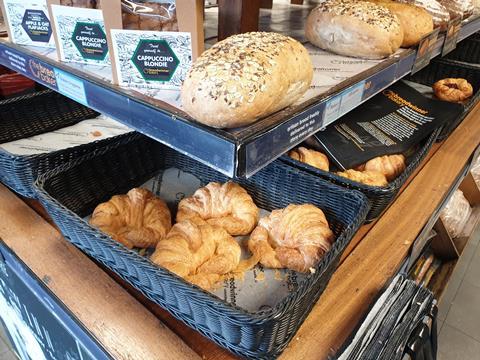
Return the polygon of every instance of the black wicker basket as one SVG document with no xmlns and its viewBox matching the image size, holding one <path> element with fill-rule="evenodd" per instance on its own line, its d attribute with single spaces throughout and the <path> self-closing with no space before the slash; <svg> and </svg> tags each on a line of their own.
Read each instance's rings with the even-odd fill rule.
<svg viewBox="0 0 480 360">
<path fill-rule="evenodd" d="M 91 256 L 111 269 L 153 301 L 166 309 L 174 316 L 220 345 L 241 356 L 258 359 L 276 357 L 283 351 L 325 288 L 337 266 L 341 255 L 356 231 L 363 222 L 368 210 L 368 201 L 361 193 L 344 189 L 276 161 L 249 179 L 238 181 L 252 196 L 259 207 L 268 210 L 284 207 L 291 203 L 312 203 L 323 209 L 336 236 L 336 240 L 331 249 L 316 267 L 315 272 L 305 277 L 294 291 L 272 308 L 255 312 L 250 312 L 226 302 L 208 292 L 190 284 L 168 271 L 151 263 L 148 259 L 128 249 L 88 224 L 83 218 L 89 215 L 98 204 L 107 200 L 114 194 L 121 194 L 143 183 L 165 169 L 176 168 L 193 175 L 204 185 L 211 181 L 226 182 L 228 178 L 200 163 L 145 137 L 113 149 L 104 149 L 62 166 L 40 177 L 36 184 L 39 199 L 67 239 Z"/>
<path fill-rule="evenodd" d="M 338 175 L 333 172 L 324 171 L 293 159 L 286 155 L 282 156 L 280 160 L 285 163 L 306 172 L 346 188 L 353 189 L 361 192 L 369 199 L 370 205 L 370 210 L 366 218 L 366 222 L 370 222 L 379 217 L 394 199 L 405 182 L 418 166 L 428 153 L 441 130 L 437 129 L 426 139 L 423 142 L 418 150 L 414 154 L 407 157 L 407 166 L 403 173 L 399 175 L 396 179 L 384 187 L 371 186 L 359 183 Z"/>
<path fill-rule="evenodd" d="M 0 143 L 8 142 L 41 134 L 73 125 L 83 120 L 93 118 L 100 114 L 59 94 L 50 90 L 10 99 L 0 102 Z M 26 197 L 35 198 L 33 184 L 38 175 L 105 145 L 120 141 L 125 135 L 111 138 L 52 152 L 26 156 L 12 154 L 0 148 L 0 181 L 18 193 Z"/>
<path fill-rule="evenodd" d="M 464 40 L 458 43 L 456 48 L 451 52 L 444 57 L 447 59 L 475 64 L 480 64 L 480 34 L 476 33 L 475 34 Z"/>
<path fill-rule="evenodd" d="M 435 59 L 425 68 L 415 74 L 408 77 L 408 80 L 419 83 L 424 85 L 431 86 L 437 81 L 446 78 L 464 78 L 472 85 L 474 92 L 473 96 L 468 101 L 464 103 L 464 110 L 461 116 L 454 120 L 445 124 L 442 131 L 438 137 L 437 141 L 442 141 L 451 134 L 456 127 L 462 122 L 465 117 L 471 110 L 473 106 L 477 103 L 480 96 L 480 66 L 478 66 L 466 63 L 441 59 Z"/>
</svg>

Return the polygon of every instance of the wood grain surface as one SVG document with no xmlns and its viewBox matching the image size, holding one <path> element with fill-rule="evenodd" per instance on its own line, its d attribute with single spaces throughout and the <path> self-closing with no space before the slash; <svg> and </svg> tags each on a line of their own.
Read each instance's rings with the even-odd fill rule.
<svg viewBox="0 0 480 360">
<path fill-rule="evenodd" d="M 64 240 L 57 231 L 16 196 L 0 183 L 0 237 L 16 254 L 70 310 L 115 359 L 143 360 L 148 359 L 199 359 L 201 358 L 176 335 L 95 264 L 71 244 Z"/>
</svg>

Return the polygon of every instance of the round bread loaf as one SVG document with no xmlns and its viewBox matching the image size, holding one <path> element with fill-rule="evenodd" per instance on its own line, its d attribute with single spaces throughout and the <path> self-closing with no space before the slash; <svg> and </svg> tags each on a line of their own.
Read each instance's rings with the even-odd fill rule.
<svg viewBox="0 0 480 360">
<path fill-rule="evenodd" d="M 439 0 L 440 3 L 447 9 L 450 14 L 450 17 L 453 18 L 458 16 L 463 19 L 468 17 L 472 15 L 474 11 L 474 5 L 472 0 Z"/>
<path fill-rule="evenodd" d="M 306 37 L 313 44 L 323 49 L 343 55 L 372 59 L 378 59 L 387 57 L 394 53 L 401 46 L 403 39 L 403 30 L 397 17 L 384 7 L 368 2 L 354 2 L 346 0 L 325 0 L 308 15 L 306 26 Z"/>
<path fill-rule="evenodd" d="M 410 4 L 418 6 L 423 8 L 433 17 L 434 27 L 439 27 L 443 30 L 446 29 L 450 20 L 450 15 L 446 8 L 438 1 L 434 0 L 395 0 L 398 2 Z"/>
<path fill-rule="evenodd" d="M 387 8 L 398 17 L 404 31 L 404 37 L 401 47 L 409 47 L 418 44 L 423 37 L 433 31 L 433 17 L 424 9 L 415 5 L 398 3 L 390 0 L 367 0 L 370 2 L 376 3 Z"/>
<path fill-rule="evenodd" d="M 181 91 L 181 99 L 184 111 L 199 122 L 217 128 L 232 128 L 246 125 L 286 107 L 298 100 L 309 88 L 313 75 L 313 68 L 310 57 L 304 46 L 294 39 L 277 33 L 259 32 L 253 32 L 232 36 L 216 44 L 202 54 L 192 66 L 183 84 Z"/>
</svg>

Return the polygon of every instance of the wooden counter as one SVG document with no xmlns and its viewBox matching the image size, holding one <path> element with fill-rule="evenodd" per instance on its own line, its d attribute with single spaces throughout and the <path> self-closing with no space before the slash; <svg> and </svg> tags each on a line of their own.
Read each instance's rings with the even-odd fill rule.
<svg viewBox="0 0 480 360">
<path fill-rule="evenodd" d="M 6 188 L 0 185 L 0 236 L 5 242 L 84 325 L 115 359 L 193 359 L 201 357 L 208 359 L 231 359 L 235 357 L 171 317 L 166 312 L 139 295 L 132 289 L 122 287 L 93 262 L 60 236 L 56 229 Z M 281 357 L 283 359 L 321 359 L 335 353 L 362 317 L 386 282 L 398 269 L 409 250 L 412 243 L 440 204 L 480 142 L 480 106 L 477 106 L 452 135 L 443 143 L 434 147 L 428 159 L 411 179 L 409 184 L 383 216 L 375 223 L 362 227 L 349 248 L 342 262 L 319 301 Z"/>
</svg>

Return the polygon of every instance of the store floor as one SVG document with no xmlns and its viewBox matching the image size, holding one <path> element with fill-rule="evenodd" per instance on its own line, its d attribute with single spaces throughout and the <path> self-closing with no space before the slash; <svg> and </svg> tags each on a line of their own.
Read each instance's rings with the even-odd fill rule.
<svg viewBox="0 0 480 360">
<path fill-rule="evenodd" d="M 447 360 L 480 359 L 480 240 L 480 231 L 477 230 L 466 247 L 456 266 L 440 303 L 438 319 L 438 331 L 439 335 L 438 342 L 438 360 Z"/>
</svg>

